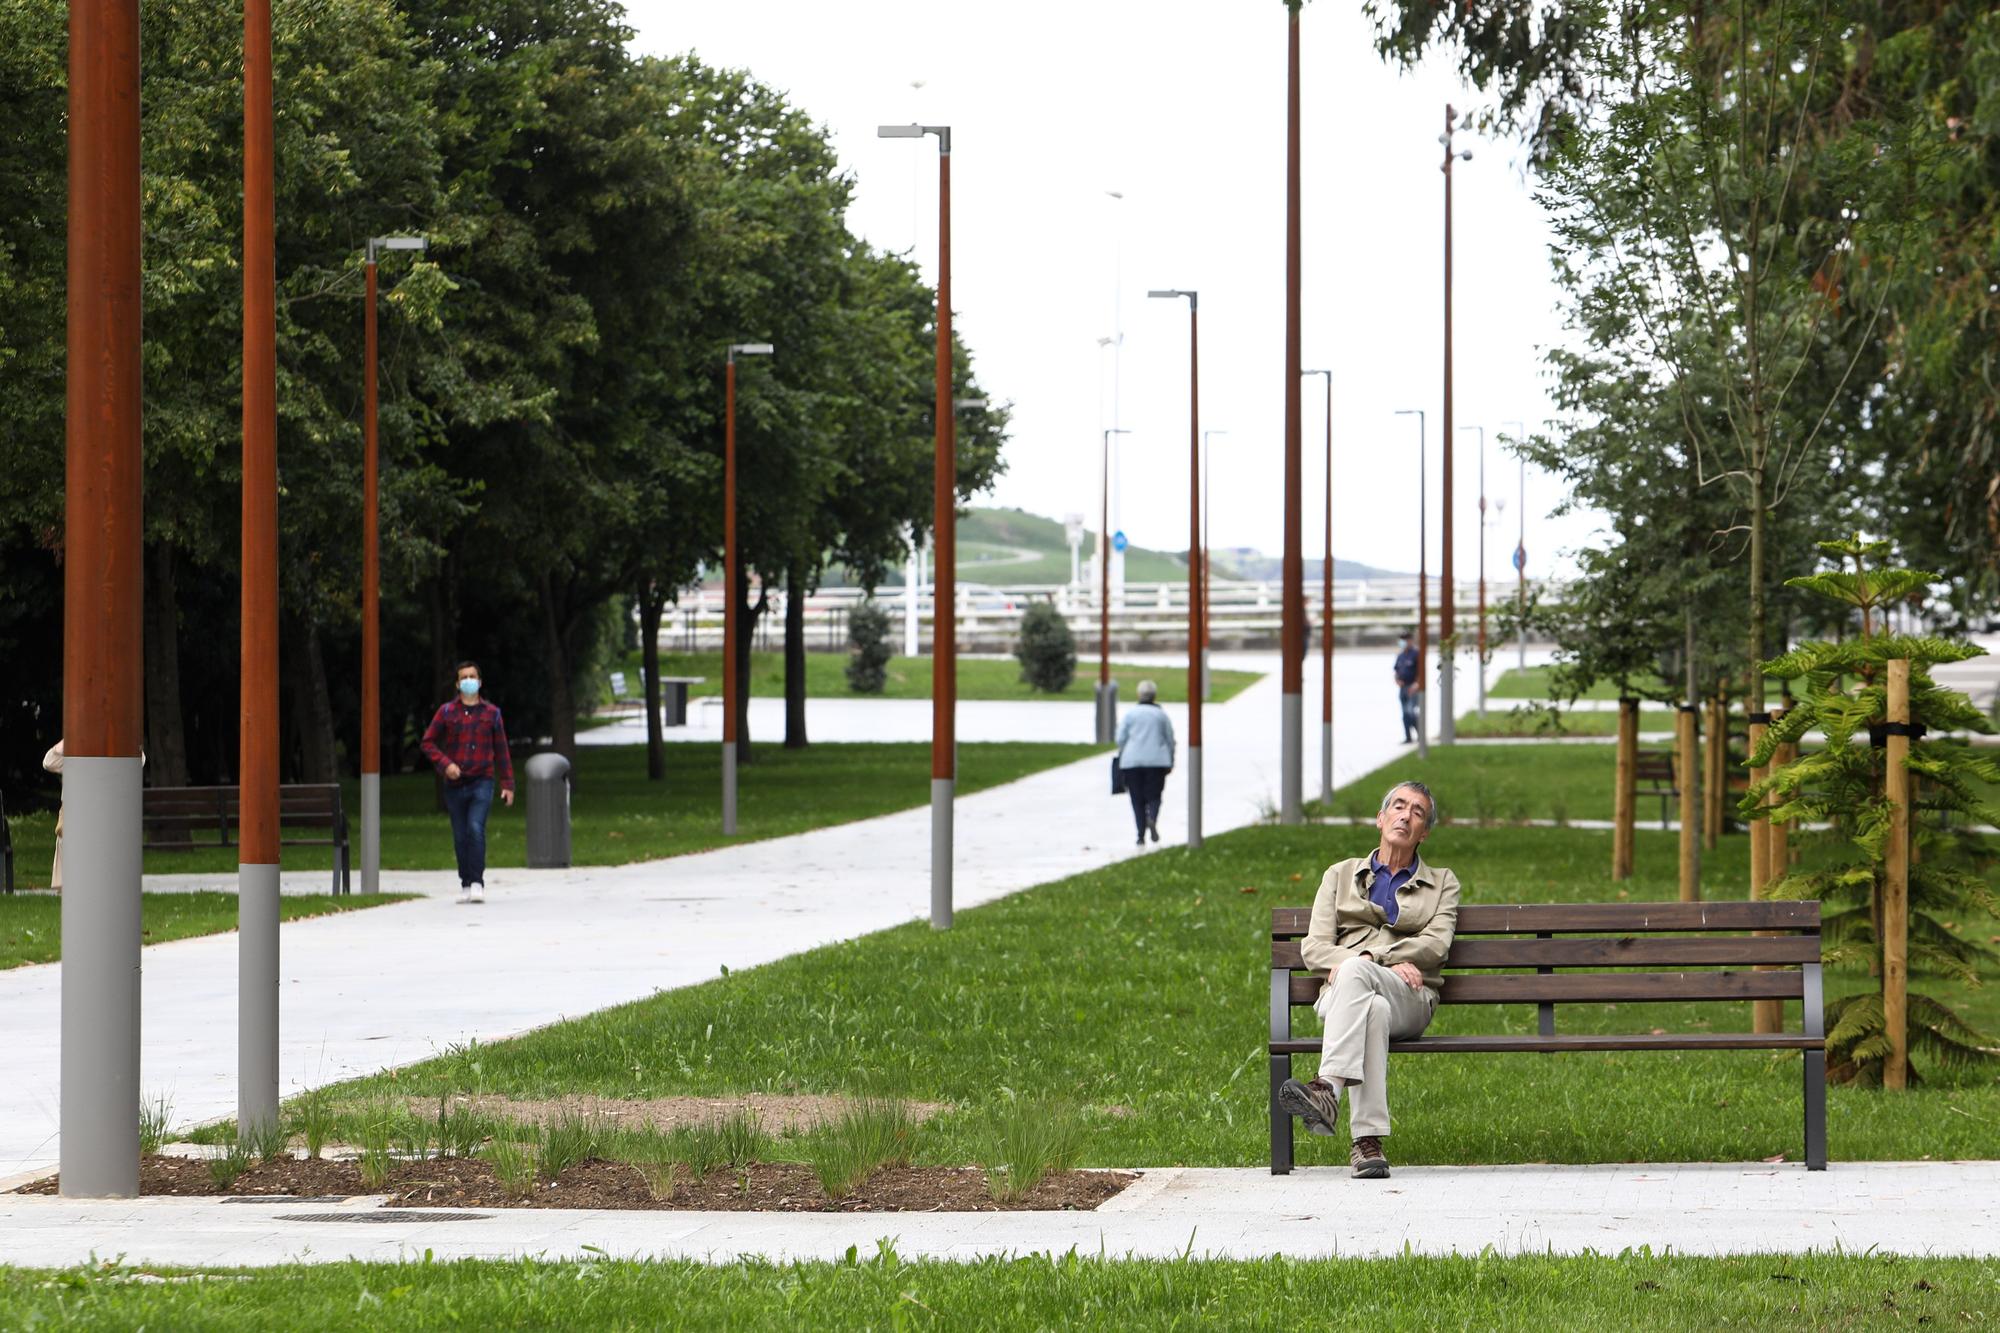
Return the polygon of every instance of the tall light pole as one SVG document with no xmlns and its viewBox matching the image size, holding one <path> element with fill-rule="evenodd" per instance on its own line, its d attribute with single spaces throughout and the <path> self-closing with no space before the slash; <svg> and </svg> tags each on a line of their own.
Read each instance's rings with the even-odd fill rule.
<svg viewBox="0 0 2000 1333">
<path fill-rule="evenodd" d="M 1115 742 L 1117 705 L 1117 687 L 1109 670 L 1110 616 L 1110 550 L 1106 543 L 1109 521 L 1110 440 L 1113 435 L 1133 433 L 1129 429 L 1110 427 L 1102 431 L 1101 465 L 1103 476 L 1098 558 L 1099 570 L 1100 649 L 1099 678 L 1096 690 L 1096 745 L 1109 745 Z"/>
<path fill-rule="evenodd" d="M 737 530 L 736 357 L 774 354 L 774 347 L 768 343 L 741 343 L 728 345 L 725 361 L 725 474 L 724 481 L 725 615 L 723 661 L 724 708 L 722 750 L 722 827 L 724 835 L 735 835 L 737 828 L 740 693 L 746 683 L 739 679 L 740 594 L 738 589 L 740 558 Z"/>
<path fill-rule="evenodd" d="M 425 251 L 425 238 L 409 236 L 370 237 L 364 249 L 365 297 L 364 324 L 364 512 L 362 598 L 362 662 L 360 772 L 360 848 L 362 892 L 372 894 L 380 892 L 380 729 L 379 486 L 377 290 L 378 286 L 377 254 L 382 251 Z"/>
<path fill-rule="evenodd" d="M 1206 702 L 1211 696 L 1212 602 L 1211 553 L 1209 533 L 1212 510 L 1212 496 L 1210 476 L 1214 448 L 1210 442 L 1214 436 L 1227 434 L 1227 430 L 1212 429 L 1203 431 L 1201 573 L 1203 607 L 1202 628 L 1202 697 Z"/>
<path fill-rule="evenodd" d="M 1417 652 L 1417 684 L 1419 707 L 1418 743 L 1420 758 L 1428 758 L 1428 696 L 1426 675 L 1428 644 L 1427 554 L 1427 449 L 1425 412 L 1421 409 L 1399 409 L 1394 415 L 1416 415 L 1419 420 L 1420 433 L 1419 456 L 1419 530 L 1420 564 L 1418 597 Z"/>
<path fill-rule="evenodd" d="M 1485 674 L 1487 654 L 1486 592 L 1485 569 L 1485 540 L 1487 503 L 1484 474 L 1484 453 L 1485 431 L 1483 425 L 1458 427 L 1460 433 L 1469 430 L 1478 432 L 1478 569 L 1476 667 L 1478 677 L 1477 700 L 1477 714 L 1482 720 L 1486 714 L 1486 693 Z"/>
<path fill-rule="evenodd" d="M 1519 532 L 1512 562 L 1517 570 L 1517 668 L 1525 672 L 1525 462 L 1525 455 L 1517 453 L 1518 472 L 1517 517 Z M 1518 421 L 1506 423 L 1516 427 L 1512 436 L 1518 451 L 1524 432 L 1524 423 Z"/>
<path fill-rule="evenodd" d="M 1304 631 L 1302 556 L 1301 241 L 1300 4 L 1288 6 L 1287 194 L 1286 225 L 1284 513 L 1282 571 L 1281 823 L 1292 825 L 1302 824 L 1302 678 Z"/>
<path fill-rule="evenodd" d="M 952 860 L 956 746 L 955 739 L 955 513 L 957 482 L 951 317 L 950 173 L 951 127 L 912 124 L 880 126 L 879 138 L 937 137 L 939 153 L 939 230 L 934 405 L 935 458 L 934 473 L 934 592 L 931 923 L 934 929 L 949 929 L 953 920 Z"/>
<path fill-rule="evenodd" d="M 139 1189 L 143 638 L 141 605 L 142 567 L 140 27 L 138 0 L 72 0 L 69 7 L 65 481 L 62 782 L 66 884 L 61 903 L 59 1186 L 64 1197 L 135 1197 Z"/>
<path fill-rule="evenodd" d="M 244 103 L 241 612 L 239 791 L 239 1132 L 250 1135 L 278 1119 L 279 961 L 278 532 L 277 528 L 274 147 L 270 0 L 245 0 Z"/>
<path fill-rule="evenodd" d="M 1333 493 L 1331 411 L 1331 370 L 1305 370 L 1303 374 L 1324 376 L 1326 404 L 1324 548 L 1322 589 L 1323 617 L 1322 640 L 1323 674 L 1322 703 L 1322 802 L 1331 804 L 1333 789 L 1333 601 L 1334 559 L 1332 541 Z"/>
<path fill-rule="evenodd" d="M 1440 676 L 1441 692 L 1440 743 L 1449 744 L 1455 742 L 1455 596 L 1453 479 L 1454 427 L 1452 280 L 1453 270 L 1452 231 L 1452 168 L 1455 160 L 1471 160 L 1471 150 L 1453 151 L 1452 142 L 1457 111 L 1448 104 L 1445 110 L 1445 131 L 1438 137 L 1446 152 L 1440 169 L 1444 176 L 1443 301 L 1442 538 L 1440 645 L 1444 659 Z"/>
<path fill-rule="evenodd" d="M 1188 621 L 1188 678 L 1187 685 L 1189 716 L 1187 753 L 1188 821 L 1187 846 L 1195 849 L 1202 845 L 1202 804 L 1203 626 L 1205 611 L 1199 569 L 1201 538 L 1201 436 L 1199 420 L 1198 291 L 1169 289 L 1148 291 L 1149 299 L 1188 299 L 1190 322 L 1190 499 Z"/>
</svg>

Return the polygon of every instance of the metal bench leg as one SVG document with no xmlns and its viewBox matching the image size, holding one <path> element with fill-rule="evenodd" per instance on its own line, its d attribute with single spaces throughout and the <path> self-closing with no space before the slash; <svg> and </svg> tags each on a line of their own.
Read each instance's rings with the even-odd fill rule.
<svg viewBox="0 0 2000 1333">
<path fill-rule="evenodd" d="M 1824 1052 L 1819 1050 L 1805 1051 L 1803 1079 L 1804 1128 L 1806 1164 L 1809 1171 L 1823 1171 L 1827 1165 L 1826 1130 L 1826 1085 Z"/>
<path fill-rule="evenodd" d="M 1270 1059 L 1271 1171 L 1275 1175 L 1290 1174 L 1294 1164 L 1294 1126 L 1292 1116 L 1280 1105 L 1279 1092 L 1282 1085 L 1291 1075 L 1289 1055 L 1273 1055 Z"/>
</svg>

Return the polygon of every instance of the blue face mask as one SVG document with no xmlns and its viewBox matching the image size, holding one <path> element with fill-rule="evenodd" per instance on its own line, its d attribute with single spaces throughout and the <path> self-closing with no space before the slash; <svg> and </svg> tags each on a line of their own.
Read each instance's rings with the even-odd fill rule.
<svg viewBox="0 0 2000 1333">
<path fill-rule="evenodd" d="M 481 687 L 481 682 L 476 676 L 459 680 L 458 685 L 459 690 L 463 696 L 469 699 L 477 695 Z"/>
</svg>

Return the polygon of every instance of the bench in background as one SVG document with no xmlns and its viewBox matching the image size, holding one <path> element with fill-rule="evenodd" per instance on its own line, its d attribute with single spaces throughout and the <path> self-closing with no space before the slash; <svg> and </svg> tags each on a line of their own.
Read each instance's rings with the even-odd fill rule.
<svg viewBox="0 0 2000 1333">
<path fill-rule="evenodd" d="M 234 833 L 240 828 L 239 788 L 235 786 L 161 787 L 143 789 L 142 812 L 145 850 L 178 851 L 235 845 Z M 341 789 L 337 784 L 288 784 L 280 787 L 280 846 L 329 846 L 334 849 L 331 892 L 338 895 L 349 893 L 349 840 Z M 324 837 L 300 836 L 301 831 L 324 832 Z"/>
</svg>

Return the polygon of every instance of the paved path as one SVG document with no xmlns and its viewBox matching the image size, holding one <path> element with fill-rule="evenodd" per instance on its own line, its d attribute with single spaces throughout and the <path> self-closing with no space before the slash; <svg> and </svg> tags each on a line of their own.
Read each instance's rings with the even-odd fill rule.
<svg viewBox="0 0 2000 1333">
<path fill-rule="evenodd" d="M 681 1257 L 724 1262 L 742 1256 L 831 1260 L 889 1237 L 904 1259 L 1079 1252 L 1124 1257 L 1396 1256 L 1404 1253 L 1605 1253 L 1642 1245 L 1689 1254 L 1885 1251 L 1918 1256 L 2000 1257 L 2000 1162 L 1844 1163 L 1810 1174 L 1797 1164 L 1743 1164 L 1398 1168 L 1388 1182 L 1353 1181 L 1342 1169 L 1312 1168 L 1278 1179 L 1259 1169 L 1167 1169 L 1152 1171 L 1103 1208 L 1087 1213 L 823 1214 L 411 1209 L 382 1222 L 376 1201 L 219 1203 L 164 1198 L 92 1202 L 0 1195 L 0 1250 L 11 1264 L 53 1267 L 116 1254 L 133 1263 L 250 1266 L 302 1261 L 498 1258 Z"/>
<path fill-rule="evenodd" d="M 283 928 L 281 1077 L 285 1094 L 428 1057 L 457 1041 L 499 1038 L 742 968 L 928 916 L 930 815 L 927 807 L 790 837 L 631 866 L 493 873 L 484 909 L 457 907 L 450 872 L 384 873 L 384 889 L 428 894 L 419 901 L 292 923 Z M 962 799 L 958 804 L 956 900 L 964 908 L 1133 855 L 1128 807 L 1109 796 L 1107 762 L 1094 757 Z M 144 951 L 142 1091 L 171 1099 L 175 1124 L 197 1123 L 235 1113 L 236 951 L 233 935 L 155 945 Z M 0 1177 L 54 1164 L 57 1154 L 59 964 L 0 972 Z M 1254 822 L 1277 803 L 1280 690 L 1275 659 L 1228 655 L 1216 663 L 1273 672 L 1207 717 L 1207 831 L 1215 833 Z M 1387 653 L 1340 654 L 1339 782 L 1378 767 L 1400 748 Z M 1171 780 L 1160 828 L 1168 845 L 1185 837 L 1185 788 Z M 1317 721 L 1308 723 L 1307 793 L 1318 787 Z M 232 877 L 172 876 L 156 885 L 233 887 Z M 324 875 L 305 871 L 295 881 L 319 885 Z M 1185 708 L 1170 708 L 1183 735 Z M 1328 859 L 1352 841 L 1339 834 Z"/>
</svg>

